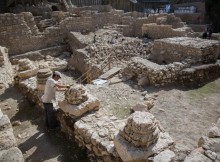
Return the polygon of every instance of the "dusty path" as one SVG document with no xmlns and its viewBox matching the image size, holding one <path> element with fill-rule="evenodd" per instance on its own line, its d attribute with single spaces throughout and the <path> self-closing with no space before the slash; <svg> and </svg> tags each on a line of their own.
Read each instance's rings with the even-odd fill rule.
<svg viewBox="0 0 220 162">
<path fill-rule="evenodd" d="M 65 162 L 78 162 L 82 161 L 84 162 L 88 161 L 85 150 L 82 150 L 77 147 L 75 143 L 69 141 L 65 135 L 57 131 L 46 133 L 43 122 L 42 115 L 38 111 L 36 107 L 25 100 L 24 96 L 20 92 L 14 88 L 10 88 L 5 91 L 0 90 L 0 100 L 1 100 L 0 104 L 2 109 L 4 113 L 8 115 L 12 123 L 16 123 L 13 127 L 14 133 L 17 140 L 18 146 L 22 152 L 26 161 L 38 162 L 43 161 L 47 161 L 54 162 L 58 161 Z M 16 124 L 19 120 L 21 123 Z"/>
</svg>

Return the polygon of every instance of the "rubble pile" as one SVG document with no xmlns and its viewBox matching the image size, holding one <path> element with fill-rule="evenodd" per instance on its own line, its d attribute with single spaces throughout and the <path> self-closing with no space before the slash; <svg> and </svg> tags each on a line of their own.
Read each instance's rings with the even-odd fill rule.
<svg viewBox="0 0 220 162">
<path fill-rule="evenodd" d="M 10 120 L 7 115 L 4 115 L 0 108 L 0 161 L 11 161 L 24 162 L 24 159 L 21 151 L 18 149 L 15 137 L 14 136 L 12 126 L 10 122 Z"/>
</svg>

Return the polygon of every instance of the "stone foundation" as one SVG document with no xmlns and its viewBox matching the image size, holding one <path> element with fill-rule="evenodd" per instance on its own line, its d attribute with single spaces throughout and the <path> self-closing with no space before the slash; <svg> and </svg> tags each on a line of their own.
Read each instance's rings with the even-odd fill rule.
<svg viewBox="0 0 220 162">
<path fill-rule="evenodd" d="M 218 41 L 202 39 L 198 38 L 178 37 L 174 38 L 172 38 L 162 39 L 154 41 L 154 43 L 152 48 L 150 57 L 153 61 L 158 63 L 161 64 L 165 63 L 166 64 L 176 62 L 186 62 L 190 64 L 207 63 L 216 61 L 220 54 L 220 45 Z"/>
<path fill-rule="evenodd" d="M 134 57 L 131 62 L 122 72 L 123 76 L 127 79 L 135 78 L 137 81 L 138 85 L 142 86 L 147 85 L 162 86 L 174 83 L 185 85 L 199 85 L 211 80 L 219 77 L 220 75 L 220 64 L 218 60 L 216 63 L 203 65 L 195 66 L 190 67 L 190 65 L 185 63 L 176 62 L 172 64 L 164 65 L 159 65 L 148 60 L 143 59 L 138 57 Z"/>
</svg>

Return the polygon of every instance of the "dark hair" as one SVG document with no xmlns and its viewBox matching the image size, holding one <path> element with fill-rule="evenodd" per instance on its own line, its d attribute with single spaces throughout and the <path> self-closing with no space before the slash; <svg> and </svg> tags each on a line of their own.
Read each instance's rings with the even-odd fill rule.
<svg viewBox="0 0 220 162">
<path fill-rule="evenodd" d="M 61 78 L 60 75 L 58 75 L 54 73 L 52 74 L 52 78 L 56 77 L 56 76 L 60 78 Z"/>
</svg>

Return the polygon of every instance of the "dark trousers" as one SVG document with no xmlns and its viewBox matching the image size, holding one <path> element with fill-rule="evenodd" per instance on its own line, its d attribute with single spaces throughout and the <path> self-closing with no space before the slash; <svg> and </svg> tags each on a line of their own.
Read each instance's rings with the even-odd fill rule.
<svg viewBox="0 0 220 162">
<path fill-rule="evenodd" d="M 51 103 L 43 103 L 45 112 L 45 120 L 47 128 L 52 129 L 58 127 L 59 125 L 58 121 L 56 117 L 56 112 L 53 107 L 53 104 Z"/>
</svg>

